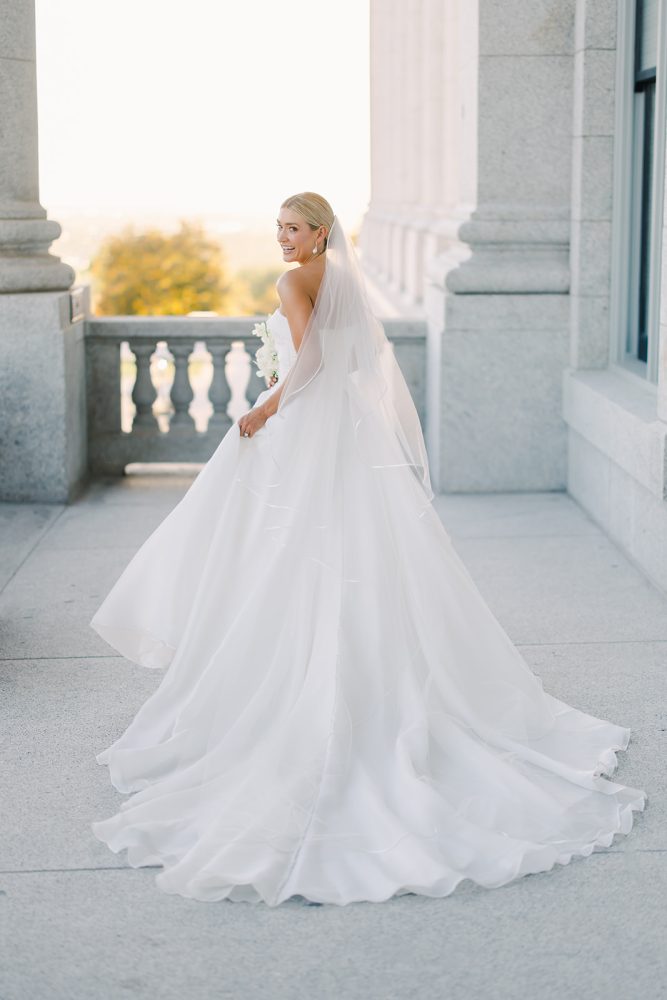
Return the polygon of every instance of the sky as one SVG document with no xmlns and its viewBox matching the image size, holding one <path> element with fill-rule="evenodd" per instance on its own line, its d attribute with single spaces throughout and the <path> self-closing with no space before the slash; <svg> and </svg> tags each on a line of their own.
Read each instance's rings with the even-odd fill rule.
<svg viewBox="0 0 667 1000">
<path fill-rule="evenodd" d="M 95 213 L 228 214 L 236 218 L 274 221 L 281 201 L 300 190 L 315 190 L 327 198 L 345 226 L 358 224 L 370 199 L 368 0 L 36 0 L 40 201 L 55 219 L 59 208 Z"/>
</svg>

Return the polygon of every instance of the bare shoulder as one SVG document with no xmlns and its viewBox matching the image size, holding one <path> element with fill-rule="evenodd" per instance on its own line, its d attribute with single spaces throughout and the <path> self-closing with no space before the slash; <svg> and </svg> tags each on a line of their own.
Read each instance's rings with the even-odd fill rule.
<svg viewBox="0 0 667 1000">
<path fill-rule="evenodd" d="M 311 307 L 314 305 L 323 275 L 323 268 L 318 262 L 314 266 L 310 265 L 291 269 L 282 273 L 276 283 L 276 289 L 283 305 L 288 301 L 308 301 Z"/>
<path fill-rule="evenodd" d="M 282 274 L 276 283 L 276 288 L 282 307 L 282 311 L 287 317 L 295 350 L 299 350 L 309 321 L 312 314 L 323 274 L 323 265 L 318 261 L 308 265 L 286 271 Z"/>
<path fill-rule="evenodd" d="M 309 297 L 309 283 L 301 273 L 302 267 L 285 271 L 281 274 L 276 283 L 276 288 L 281 300 L 303 298 L 304 296 Z"/>
</svg>

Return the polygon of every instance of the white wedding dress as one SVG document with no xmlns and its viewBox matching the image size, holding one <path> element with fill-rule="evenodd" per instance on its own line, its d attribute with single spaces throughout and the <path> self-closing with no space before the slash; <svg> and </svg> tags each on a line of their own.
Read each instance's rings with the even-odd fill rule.
<svg viewBox="0 0 667 1000">
<path fill-rule="evenodd" d="M 316 430 L 322 447 L 313 455 L 300 450 L 299 431 L 318 419 L 317 379 L 248 440 L 234 423 L 185 496 L 139 550 L 90 623 L 107 642 L 137 664 L 166 669 L 159 685 L 118 740 L 98 755 L 118 791 L 131 794 L 115 816 L 92 824 L 95 835 L 134 866 L 160 865 L 156 880 L 162 890 L 201 900 L 263 901 L 273 906 L 294 895 L 318 902 L 380 901 L 406 892 L 445 897 L 464 879 L 492 888 L 610 845 L 615 834 L 628 834 L 646 793 L 609 780 L 619 750 L 627 748 L 630 730 L 581 712 L 546 693 L 481 596 L 431 505 L 412 517 L 418 483 L 410 470 L 379 474 L 359 459 L 340 426 L 336 455 L 327 451 L 331 417 Z M 302 531 L 300 497 L 327 480 L 333 520 Z M 281 381 L 296 357 L 287 319 L 278 309 L 268 320 L 277 345 Z M 290 475 L 278 488 L 272 474 L 277 455 Z"/>
</svg>

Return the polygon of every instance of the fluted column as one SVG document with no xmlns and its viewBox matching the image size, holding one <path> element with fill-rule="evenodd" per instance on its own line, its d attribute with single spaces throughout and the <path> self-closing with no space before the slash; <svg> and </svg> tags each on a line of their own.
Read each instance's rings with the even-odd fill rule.
<svg viewBox="0 0 667 1000">
<path fill-rule="evenodd" d="M 421 109 L 420 104 L 421 76 L 419 69 L 423 55 L 421 48 L 421 24 L 422 0 L 408 0 L 405 6 L 407 15 L 404 28 L 405 62 L 403 93 L 405 120 L 403 139 L 404 167 L 404 190 L 402 212 L 404 222 L 402 235 L 403 255 L 401 272 L 402 300 L 407 306 L 421 298 L 420 271 L 418 259 L 420 239 L 418 202 L 420 193 L 420 178 L 419 161 L 422 155 L 421 142 Z"/>
<path fill-rule="evenodd" d="M 440 185 L 442 173 L 442 106 L 443 52 L 444 46 L 442 22 L 443 18 L 443 6 L 440 0 L 424 0 L 421 47 L 422 51 L 421 69 L 422 87 L 421 113 L 423 117 L 421 137 L 421 147 L 419 151 L 421 175 L 421 200 L 424 207 L 431 210 L 440 206 Z"/>
<path fill-rule="evenodd" d="M 46 218 L 46 212 L 39 202 L 38 177 L 37 112 L 35 49 L 35 17 L 33 0 L 0 0 L 0 142 L 2 149 L 0 160 L 0 293 L 68 289 L 74 278 L 73 269 L 48 252 L 51 243 L 61 232 L 59 224 Z"/>
</svg>

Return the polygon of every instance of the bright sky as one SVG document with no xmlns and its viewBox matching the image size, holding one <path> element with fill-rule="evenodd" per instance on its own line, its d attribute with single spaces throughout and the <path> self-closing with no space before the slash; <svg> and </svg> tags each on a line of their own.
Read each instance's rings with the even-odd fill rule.
<svg viewBox="0 0 667 1000">
<path fill-rule="evenodd" d="M 305 188 L 324 194 L 347 227 L 357 224 L 370 198 L 368 0 L 36 0 L 41 203 L 50 211 L 59 206 L 93 212 L 225 213 L 273 221 L 282 199 Z"/>
</svg>

